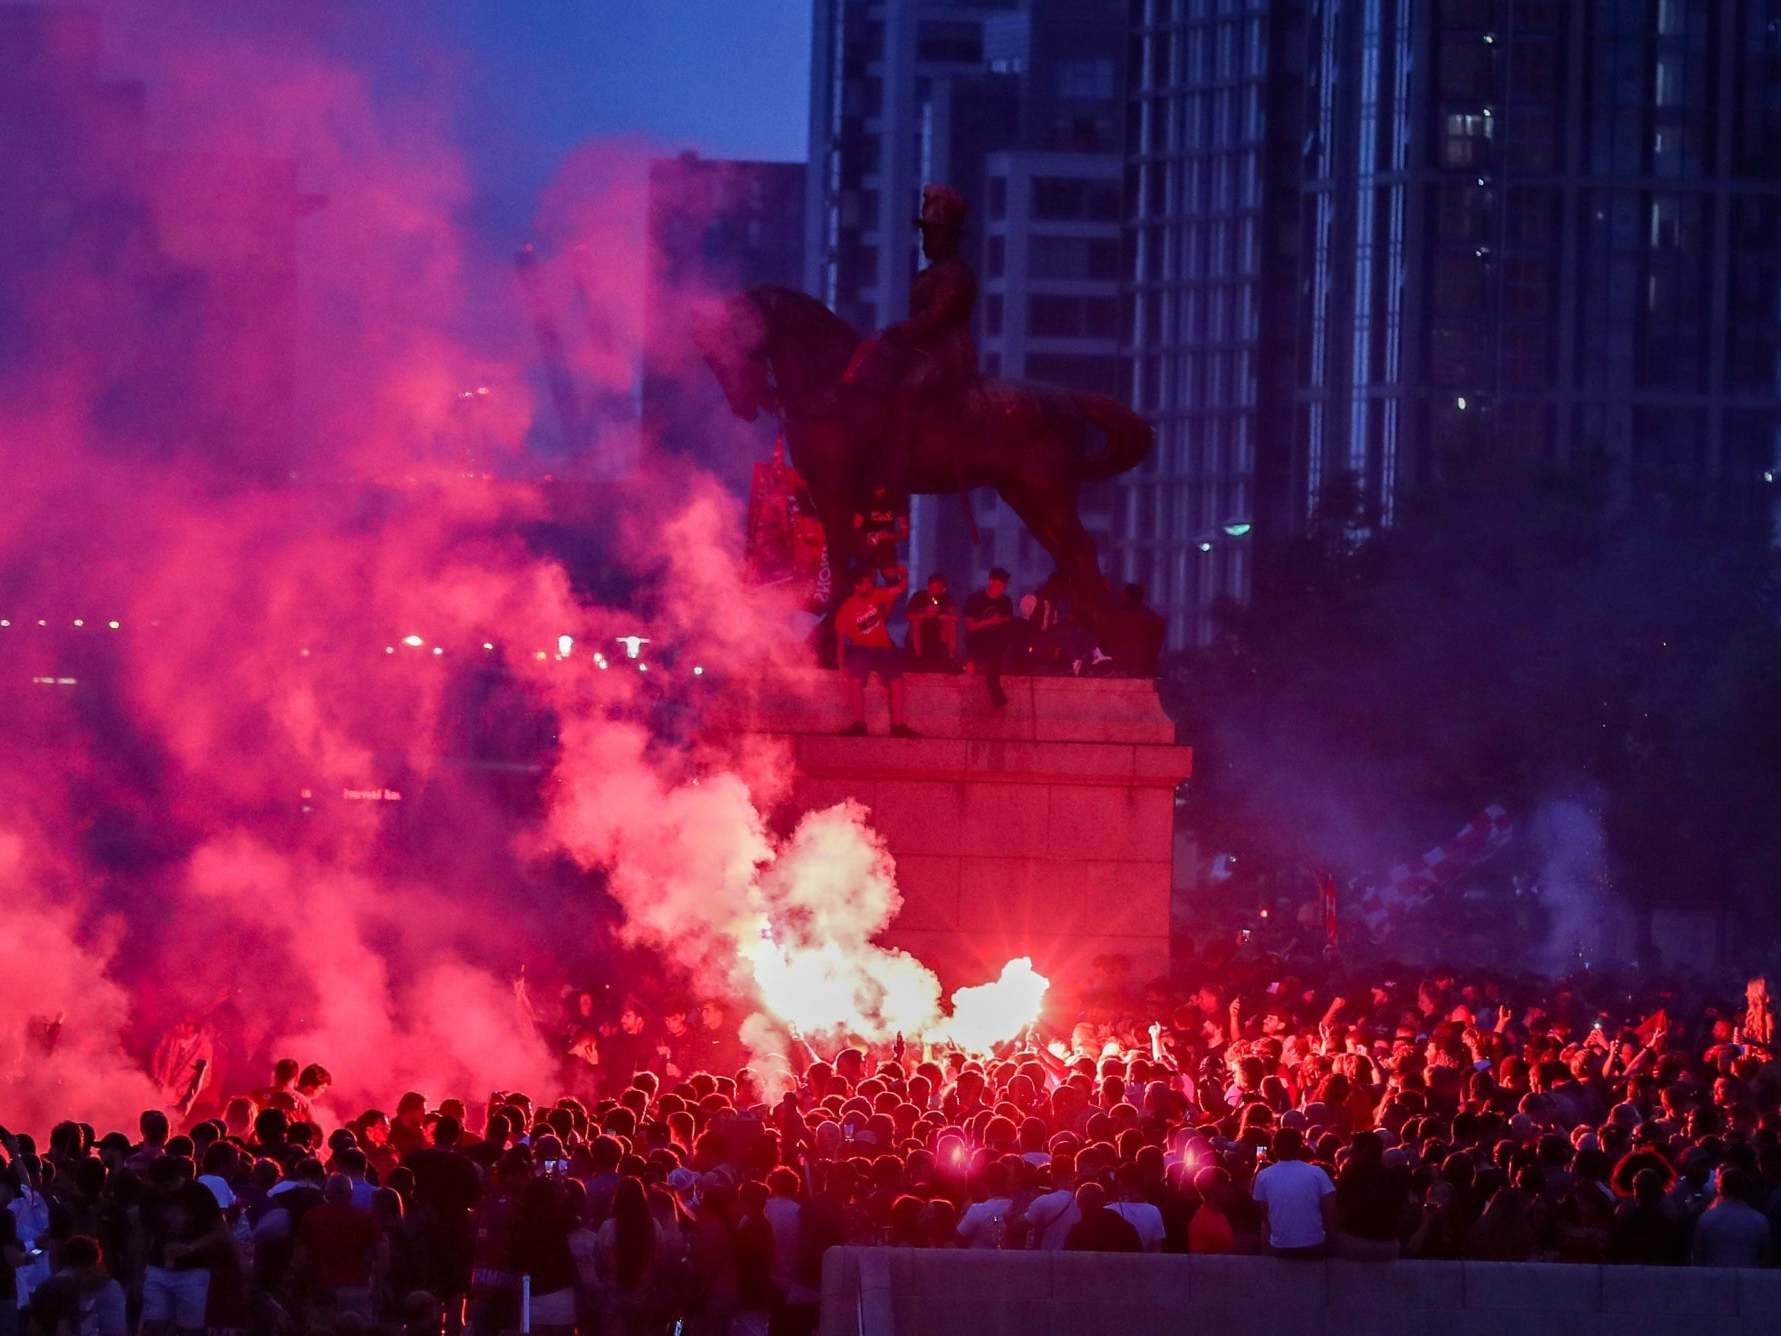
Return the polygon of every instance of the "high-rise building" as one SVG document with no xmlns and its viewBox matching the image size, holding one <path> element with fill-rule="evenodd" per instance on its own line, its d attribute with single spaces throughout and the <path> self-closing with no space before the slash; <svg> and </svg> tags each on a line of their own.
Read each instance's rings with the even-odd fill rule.
<svg viewBox="0 0 1781 1336">
<path fill-rule="evenodd" d="M 1157 448 L 1139 470 L 1115 482 L 1112 576 L 1145 585 L 1149 601 L 1168 617 L 1171 646 L 1202 644 L 1210 635 L 1216 602 L 1247 597 L 1253 573 L 1254 534 L 1276 522 L 1265 447 L 1290 433 L 1296 272 L 1299 5 L 1264 0 L 1132 0 L 1126 176 L 1128 290 L 1123 329 L 1129 341 L 1130 402 L 1157 424 Z"/>
<path fill-rule="evenodd" d="M 1513 451 L 1558 462 L 1605 467 L 1624 501 L 1636 506 L 1655 499 L 1752 507 L 1781 433 L 1781 4 L 1774 0 L 1449 0 L 1436 8 L 1327 3 L 1307 29 L 1317 60 L 1302 211 L 1309 303 L 1300 313 L 1302 418 L 1292 485 L 1302 507 L 1334 473 L 1355 474 L 1386 520 L 1403 490 L 1437 474 L 1451 450 Z"/>
<path fill-rule="evenodd" d="M 963 191 L 972 207 L 965 246 L 981 281 L 976 332 L 985 373 L 1111 390 L 1117 388 L 1118 223 L 1124 29 L 1120 0 L 815 0 L 805 286 L 866 334 L 905 316 L 909 284 L 920 261 L 914 219 L 923 182 L 944 181 Z M 1038 584 L 1050 562 L 1013 515 L 986 489 L 969 498 L 981 541 L 973 545 L 960 502 L 942 496 L 915 499 L 910 556 L 917 576 L 941 570 L 959 587 L 979 583 L 990 565 L 1009 566 L 1018 590 Z"/>
<path fill-rule="evenodd" d="M 798 289 L 803 283 L 806 168 L 803 163 L 706 159 L 690 152 L 650 163 L 648 205 L 649 268 L 644 310 L 645 338 L 641 394 L 644 438 L 654 446 L 691 456 L 735 488 L 745 489 L 753 457 L 733 449 L 735 427 L 730 427 L 722 395 L 710 373 L 698 365 L 687 335 L 699 304 L 764 283 Z"/>
<path fill-rule="evenodd" d="M 1606 472 L 1624 504 L 1710 504 L 1720 513 L 1760 516 L 1781 446 L 1781 0 L 1133 0 L 1129 186 L 1133 392 L 1162 428 L 1153 497 L 1134 479 L 1115 532 L 1127 569 L 1166 569 L 1156 584 L 1178 644 L 1205 640 L 1212 599 L 1246 592 L 1249 544 L 1301 523 L 1332 483 L 1351 480 L 1381 521 L 1459 455 L 1508 452 Z"/>
</svg>

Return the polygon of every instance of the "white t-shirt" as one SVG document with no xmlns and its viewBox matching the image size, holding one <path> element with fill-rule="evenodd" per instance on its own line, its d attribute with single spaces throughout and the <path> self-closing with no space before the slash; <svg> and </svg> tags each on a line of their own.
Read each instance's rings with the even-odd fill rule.
<svg viewBox="0 0 1781 1336">
<path fill-rule="evenodd" d="M 198 1177 L 196 1181 L 205 1186 L 212 1194 L 220 1208 L 226 1210 L 234 1204 L 235 1196 L 226 1180 L 220 1176 L 206 1174 Z"/>
<path fill-rule="evenodd" d="M 1323 1197 L 1334 1193 L 1334 1186 L 1326 1172 L 1319 1166 L 1301 1160 L 1284 1160 L 1267 1165 L 1256 1175 L 1252 1185 L 1252 1195 L 1255 1201 L 1266 1204 L 1270 1244 L 1276 1248 L 1304 1248 L 1319 1245 L 1326 1240 L 1320 1205 Z"/>
<path fill-rule="evenodd" d="M 1159 1252 L 1165 1237 L 1165 1225 L 1160 1211 L 1155 1205 L 1145 1202 L 1114 1201 L 1107 1204 L 1108 1209 L 1121 1216 L 1135 1229 L 1145 1252 L 1150 1253 Z"/>
<path fill-rule="evenodd" d="M 997 1197 L 974 1203 L 966 1209 L 957 1226 L 957 1234 L 971 1249 L 995 1249 L 1001 1247 L 1013 1201 L 1007 1197 Z"/>
<path fill-rule="evenodd" d="M 1051 1251 L 1062 1250 L 1070 1232 L 1082 1217 L 1071 1190 L 1059 1189 L 1036 1198 L 1027 1206 L 1026 1217 L 1030 1231 L 1037 1231 L 1037 1237 L 1029 1239 L 1029 1246 L 1034 1249 Z"/>
</svg>

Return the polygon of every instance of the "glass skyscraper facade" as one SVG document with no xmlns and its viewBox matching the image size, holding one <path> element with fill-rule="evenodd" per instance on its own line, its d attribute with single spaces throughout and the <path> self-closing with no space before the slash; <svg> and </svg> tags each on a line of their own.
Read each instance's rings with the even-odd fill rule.
<svg viewBox="0 0 1781 1336">
<path fill-rule="evenodd" d="M 1221 521 L 1253 519 L 1255 541 L 1302 523 L 1326 487 L 1351 479 L 1385 524 L 1410 493 L 1464 453 L 1509 452 L 1602 473 L 1623 505 L 1699 505 L 1719 517 L 1766 518 L 1781 444 L 1781 0 L 1132 0 L 1127 175 L 1129 333 L 1133 395 L 1158 422 L 1162 446 L 1150 478 L 1133 480 L 1118 539 L 1127 570 L 1153 570 L 1178 643 L 1206 639 L 1212 599 L 1245 594 L 1246 550 Z"/>
</svg>

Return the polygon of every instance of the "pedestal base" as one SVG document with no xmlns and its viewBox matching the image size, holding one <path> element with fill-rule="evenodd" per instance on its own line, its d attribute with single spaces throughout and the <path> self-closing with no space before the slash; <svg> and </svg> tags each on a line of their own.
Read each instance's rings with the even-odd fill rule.
<svg viewBox="0 0 1781 1336">
<path fill-rule="evenodd" d="M 843 738 L 834 733 L 848 722 L 845 683 L 840 674 L 814 672 L 764 683 L 756 700 L 727 721 L 733 731 L 778 736 L 789 748 L 797 770 L 792 801 L 801 812 L 851 798 L 865 805 L 896 860 L 904 906 L 881 942 L 910 951 L 939 973 L 947 988 L 991 979 L 1009 957 L 1028 954 L 1061 992 L 1099 972 L 1099 957 L 1122 957 L 1134 978 L 1151 978 L 1167 969 L 1174 789 L 1191 771 L 1192 750 L 1178 745 L 1151 681 L 1131 679 L 1007 678 L 1008 706 L 996 710 L 979 679 L 926 674 L 907 677 L 909 723 L 924 735 L 915 741 L 888 738 L 884 693 L 875 683 L 867 693 L 873 737 Z"/>
</svg>

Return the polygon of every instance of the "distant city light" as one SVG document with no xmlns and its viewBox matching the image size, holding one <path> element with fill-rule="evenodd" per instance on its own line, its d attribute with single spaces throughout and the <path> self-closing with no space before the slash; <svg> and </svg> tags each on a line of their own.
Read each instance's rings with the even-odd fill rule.
<svg viewBox="0 0 1781 1336">
<path fill-rule="evenodd" d="M 12 625 L 11 620 L 7 618 L 0 618 L 0 628 L 6 628 Z"/>
<path fill-rule="evenodd" d="M 36 619 L 38 627 L 47 627 L 47 619 L 43 618 Z"/>
<path fill-rule="evenodd" d="M 535 652 L 535 658 L 540 661 L 544 661 L 549 657 L 544 650 L 539 650 Z"/>
<path fill-rule="evenodd" d="M 83 618 L 75 618 L 73 621 L 73 626 L 77 628 L 84 627 L 85 623 Z"/>
<path fill-rule="evenodd" d="M 1213 549 L 1213 543 L 1208 540 L 1203 540 L 1198 544 L 1198 548 L 1201 553 L 1210 553 Z"/>
<path fill-rule="evenodd" d="M 385 653 L 392 656 L 396 651 L 394 646 L 386 646 Z"/>
<path fill-rule="evenodd" d="M 1764 483 L 1773 483 L 1775 480 L 1775 472 L 1772 470 L 1764 470 L 1762 476 Z M 1 624 L 10 624 L 8 623 L 0 623 Z"/>
<path fill-rule="evenodd" d="M 704 671 L 702 665 L 695 665 L 692 671 L 694 675 L 698 676 L 703 675 Z"/>
<path fill-rule="evenodd" d="M 306 647 L 299 649 L 300 656 L 305 658 L 310 657 L 310 650 Z"/>
<path fill-rule="evenodd" d="M 1223 530 L 1230 537 L 1243 537 L 1248 535 L 1253 527 L 1252 522 L 1245 520 L 1235 520 L 1224 523 Z"/>
<path fill-rule="evenodd" d="M 117 619 L 109 620 L 107 624 L 109 628 L 115 630 L 120 629 L 121 624 Z"/>
<path fill-rule="evenodd" d="M 1459 411 L 1466 411 L 1468 408 L 1468 399 L 1464 396 L 1458 396 L 1455 401 L 1456 407 Z"/>
<path fill-rule="evenodd" d="M 634 660 L 638 658 L 641 646 L 650 643 L 649 637 L 635 635 L 628 635 L 615 638 L 617 642 L 624 646 L 626 651 L 626 657 Z"/>
<path fill-rule="evenodd" d="M 434 656 L 442 656 L 444 652 L 443 648 L 440 646 L 435 646 L 431 649 Z"/>
<path fill-rule="evenodd" d="M 648 663 L 640 662 L 637 666 L 639 672 L 647 673 L 649 669 Z"/>
<path fill-rule="evenodd" d="M 482 642 L 482 648 L 486 651 L 493 651 L 494 647 L 493 642 Z"/>
<path fill-rule="evenodd" d="M 557 637 L 557 650 L 559 657 L 568 658 L 573 650 L 574 642 L 573 637 L 567 634 L 562 634 Z"/>
<path fill-rule="evenodd" d="M 411 634 L 404 637 L 402 643 L 411 647 L 421 647 L 424 643 L 423 638 L 417 634 Z"/>
</svg>

